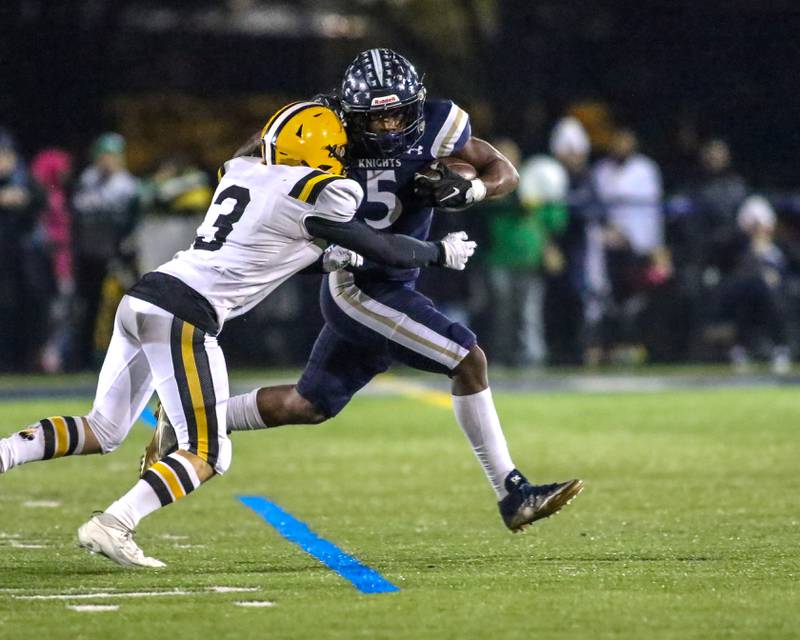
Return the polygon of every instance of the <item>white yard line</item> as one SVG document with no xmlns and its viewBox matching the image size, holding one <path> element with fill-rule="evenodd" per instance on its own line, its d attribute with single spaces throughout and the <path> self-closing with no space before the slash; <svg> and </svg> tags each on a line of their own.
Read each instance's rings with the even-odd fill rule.
<svg viewBox="0 0 800 640">
<path fill-rule="evenodd" d="M 91 604 L 87 605 L 67 605 L 66 608 L 77 612 L 104 612 L 115 611 L 119 610 L 120 606 L 118 605 L 100 605 Z"/>
<path fill-rule="evenodd" d="M 131 592 L 97 591 L 78 593 L 73 592 L 46 594 L 31 594 L 25 595 L 11 594 L 12 598 L 20 600 L 76 600 L 122 598 L 174 597 L 179 596 L 199 595 L 205 593 L 245 593 L 258 592 L 260 587 L 211 586 L 200 590 L 189 590 L 177 589 L 166 591 L 143 591 Z"/>
<path fill-rule="evenodd" d="M 196 594 L 198 592 L 175 589 L 177 590 L 165 591 L 119 592 L 68 593 L 43 595 L 42 594 L 30 595 L 12 595 L 12 598 L 22 600 L 69 600 L 92 599 L 123 598 L 167 597 L 174 596 L 183 596 Z"/>
<path fill-rule="evenodd" d="M 271 607 L 275 606 L 275 602 L 265 601 L 238 601 L 234 602 L 235 606 L 250 608 L 256 608 Z"/>
<path fill-rule="evenodd" d="M 48 548 L 48 546 L 34 543 L 29 543 L 11 539 L 8 544 L 13 548 L 24 549 L 41 549 Z"/>
</svg>

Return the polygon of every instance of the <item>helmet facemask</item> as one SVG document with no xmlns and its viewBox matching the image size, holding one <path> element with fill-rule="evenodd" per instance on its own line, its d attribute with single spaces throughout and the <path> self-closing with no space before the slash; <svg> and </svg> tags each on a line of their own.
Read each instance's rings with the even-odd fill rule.
<svg viewBox="0 0 800 640">
<path fill-rule="evenodd" d="M 404 153 L 419 142 L 424 132 L 424 89 L 419 98 L 410 103 L 393 108 L 381 109 L 372 109 L 364 111 L 349 110 L 345 107 L 345 122 L 351 144 L 351 154 L 358 157 L 395 157 Z M 377 119 L 387 114 L 402 116 L 402 124 L 396 131 L 374 131 L 370 120 Z"/>
</svg>

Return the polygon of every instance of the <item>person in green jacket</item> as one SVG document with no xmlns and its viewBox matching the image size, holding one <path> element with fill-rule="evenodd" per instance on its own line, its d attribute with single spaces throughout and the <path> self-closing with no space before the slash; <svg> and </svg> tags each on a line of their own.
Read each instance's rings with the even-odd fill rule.
<svg viewBox="0 0 800 640">
<path fill-rule="evenodd" d="M 512 141 L 499 141 L 494 145 L 520 169 L 520 183 L 518 190 L 502 199 L 486 203 L 484 208 L 487 216 L 490 244 L 488 255 L 488 281 L 492 299 L 492 329 L 494 357 L 503 363 L 514 366 L 542 365 L 547 357 L 544 330 L 543 310 L 547 275 L 560 272 L 564 265 L 563 257 L 552 239 L 566 228 L 567 210 L 564 200 L 567 183 L 566 171 L 557 161 L 547 156 L 536 156 L 520 164 L 520 150 Z"/>
</svg>

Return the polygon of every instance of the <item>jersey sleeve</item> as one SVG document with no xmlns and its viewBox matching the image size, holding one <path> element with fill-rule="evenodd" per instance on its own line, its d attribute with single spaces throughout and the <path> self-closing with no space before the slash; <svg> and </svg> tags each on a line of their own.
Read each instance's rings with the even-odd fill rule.
<svg viewBox="0 0 800 640">
<path fill-rule="evenodd" d="M 430 150 L 431 157 L 440 158 L 449 156 L 463 147 L 471 136 L 471 127 L 469 115 L 457 105 L 449 100 L 440 104 L 438 117 L 434 117 L 434 126 L 439 125 Z"/>
<path fill-rule="evenodd" d="M 317 196 L 312 208 L 307 215 L 337 222 L 346 222 L 352 219 L 363 198 L 363 191 L 360 185 L 353 180 L 339 177 L 335 177 L 324 182 L 321 190 Z"/>
</svg>

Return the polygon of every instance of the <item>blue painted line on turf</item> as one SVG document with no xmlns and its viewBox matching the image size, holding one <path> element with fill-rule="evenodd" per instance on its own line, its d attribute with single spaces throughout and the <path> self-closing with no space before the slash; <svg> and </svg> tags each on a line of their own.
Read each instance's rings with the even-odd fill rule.
<svg viewBox="0 0 800 640">
<path fill-rule="evenodd" d="M 139 418 L 147 425 L 152 428 L 155 428 L 157 424 L 157 419 L 154 413 L 149 407 L 146 407 Z"/>
<path fill-rule="evenodd" d="M 350 582 L 361 592 L 370 594 L 400 591 L 399 588 L 388 581 L 377 572 L 341 550 L 334 544 L 320 537 L 305 524 L 266 498 L 259 496 L 238 496 L 239 501 L 255 512 L 278 531 L 280 535 L 297 545 Z"/>
</svg>

